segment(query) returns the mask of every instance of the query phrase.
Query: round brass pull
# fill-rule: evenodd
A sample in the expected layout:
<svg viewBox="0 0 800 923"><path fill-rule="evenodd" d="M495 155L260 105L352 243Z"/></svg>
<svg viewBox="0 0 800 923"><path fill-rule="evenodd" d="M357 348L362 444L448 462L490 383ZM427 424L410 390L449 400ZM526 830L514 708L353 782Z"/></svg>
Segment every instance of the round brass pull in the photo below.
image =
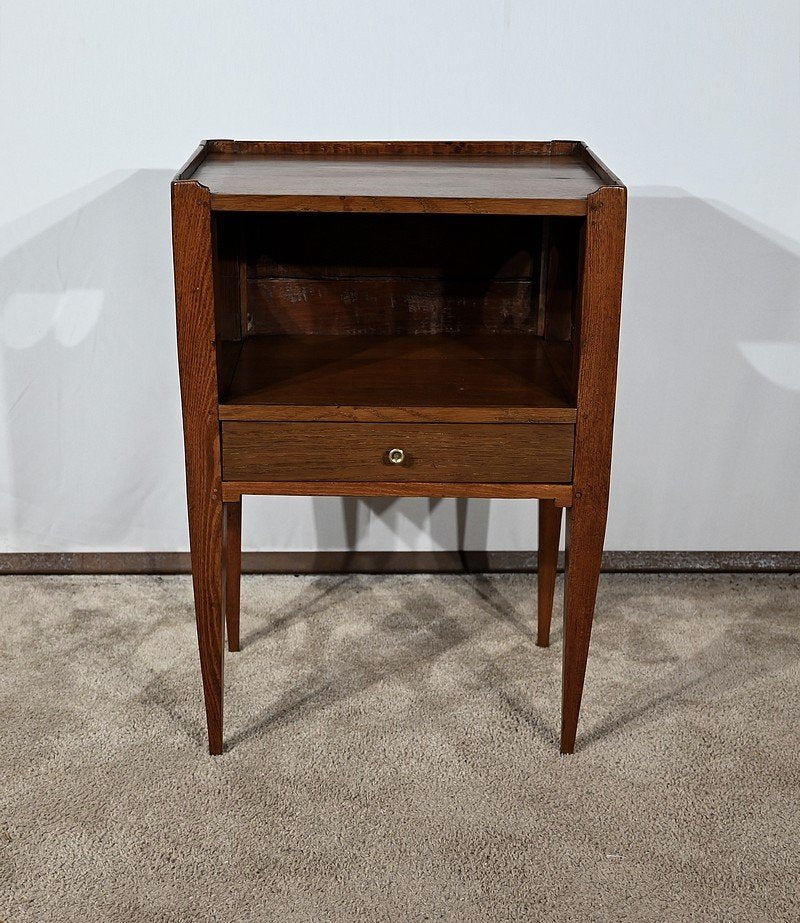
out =
<svg viewBox="0 0 800 923"><path fill-rule="evenodd" d="M403 450L398 448L394 448L389 450L388 455L389 461L393 464L401 464L405 458L405 454Z"/></svg>

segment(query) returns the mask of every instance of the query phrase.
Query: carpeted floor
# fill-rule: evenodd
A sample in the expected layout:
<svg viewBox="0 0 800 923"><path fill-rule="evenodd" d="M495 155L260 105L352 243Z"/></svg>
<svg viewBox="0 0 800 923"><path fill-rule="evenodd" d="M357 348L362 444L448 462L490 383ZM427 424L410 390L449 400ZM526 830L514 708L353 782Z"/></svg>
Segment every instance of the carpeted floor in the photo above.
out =
<svg viewBox="0 0 800 923"><path fill-rule="evenodd" d="M800 921L798 838L800 823L800 577L696 576L604 576L601 585L577 754L559 757L560 612L549 651L533 645L535 578L510 575L491 577L248 577L243 582L243 652L227 657L226 754L214 759L206 754L189 579L185 578L3 578L0 582L0 865L3 923L158 921L635 921Z"/></svg>

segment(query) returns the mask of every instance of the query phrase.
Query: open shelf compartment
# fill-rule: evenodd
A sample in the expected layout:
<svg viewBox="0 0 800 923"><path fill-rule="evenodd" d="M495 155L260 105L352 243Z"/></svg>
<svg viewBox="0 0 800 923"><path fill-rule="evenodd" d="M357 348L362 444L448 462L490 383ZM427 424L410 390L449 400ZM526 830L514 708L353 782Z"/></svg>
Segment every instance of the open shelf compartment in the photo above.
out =
<svg viewBox="0 0 800 923"><path fill-rule="evenodd" d="M247 337L219 412L222 420L285 420L352 421L575 422L575 409L568 392L558 378L548 353L555 354L558 348L531 334L480 334L458 337L442 335L390 336L317 336L307 335Z"/></svg>
<svg viewBox="0 0 800 923"><path fill-rule="evenodd" d="M526 423L574 423L576 415L572 330L577 303L583 219L559 216L310 213L230 213L213 215L218 346L220 420Z"/></svg>

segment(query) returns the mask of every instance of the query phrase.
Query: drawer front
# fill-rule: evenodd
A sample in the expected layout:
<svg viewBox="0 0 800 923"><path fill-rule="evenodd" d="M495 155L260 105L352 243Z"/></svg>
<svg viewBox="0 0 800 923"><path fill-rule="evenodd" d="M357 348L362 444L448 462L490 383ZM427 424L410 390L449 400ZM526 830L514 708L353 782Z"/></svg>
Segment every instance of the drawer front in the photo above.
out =
<svg viewBox="0 0 800 923"><path fill-rule="evenodd" d="M222 473L225 481L412 481L468 483L567 483L571 481L574 434L573 424L378 424L226 422L222 424Z"/></svg>

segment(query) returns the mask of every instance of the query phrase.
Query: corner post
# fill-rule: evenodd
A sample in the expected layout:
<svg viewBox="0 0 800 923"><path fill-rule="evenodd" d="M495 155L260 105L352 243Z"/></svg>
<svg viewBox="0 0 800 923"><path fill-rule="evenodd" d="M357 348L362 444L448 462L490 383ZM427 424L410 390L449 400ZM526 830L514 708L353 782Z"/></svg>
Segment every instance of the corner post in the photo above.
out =
<svg viewBox="0 0 800 923"><path fill-rule="evenodd" d="M184 431L189 528L197 633L207 720L209 752L220 755L223 749L224 574L224 530L218 402L210 195L208 188L193 180L178 180L172 183L172 210L178 352Z"/></svg>
<svg viewBox="0 0 800 923"><path fill-rule="evenodd" d="M615 398L626 215L626 190L622 185L603 186L588 197L582 281L578 325L573 335L579 338L577 389L577 414L573 478L573 505L567 512L563 667L561 753L574 752L607 518Z"/></svg>

